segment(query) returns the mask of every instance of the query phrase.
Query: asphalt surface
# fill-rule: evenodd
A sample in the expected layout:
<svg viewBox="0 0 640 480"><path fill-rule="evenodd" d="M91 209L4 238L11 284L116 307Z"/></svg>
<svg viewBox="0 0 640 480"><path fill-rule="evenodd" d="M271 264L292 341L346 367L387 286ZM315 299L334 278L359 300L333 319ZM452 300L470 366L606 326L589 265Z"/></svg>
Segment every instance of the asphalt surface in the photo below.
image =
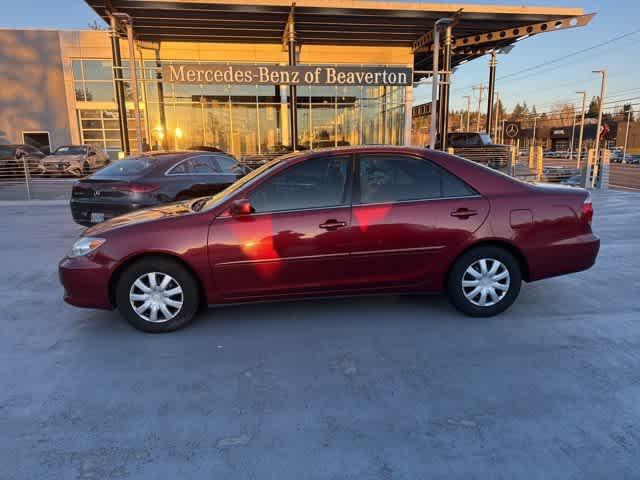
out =
<svg viewBox="0 0 640 480"><path fill-rule="evenodd" d="M190 328L164 336L139 333L121 321L116 313L76 309L62 303L56 265L79 232L65 207L0 207L0 479L419 479L519 479L640 478L640 260L640 193L611 192L594 195L595 229L603 241L597 265L590 271L523 286L520 298L508 312L493 319L472 319L459 316L442 297L385 297L312 301L217 308L204 312Z"/></svg>

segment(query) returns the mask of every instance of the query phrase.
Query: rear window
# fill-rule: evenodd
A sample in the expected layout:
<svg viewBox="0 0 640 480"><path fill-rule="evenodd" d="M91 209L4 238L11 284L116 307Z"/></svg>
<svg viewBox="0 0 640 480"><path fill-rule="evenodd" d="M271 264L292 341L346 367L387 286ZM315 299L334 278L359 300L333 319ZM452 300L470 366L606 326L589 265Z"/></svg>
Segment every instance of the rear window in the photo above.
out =
<svg viewBox="0 0 640 480"><path fill-rule="evenodd" d="M92 175L93 178L110 177L128 177L138 175L146 171L152 165L152 158L131 158L129 159L120 160L114 162Z"/></svg>

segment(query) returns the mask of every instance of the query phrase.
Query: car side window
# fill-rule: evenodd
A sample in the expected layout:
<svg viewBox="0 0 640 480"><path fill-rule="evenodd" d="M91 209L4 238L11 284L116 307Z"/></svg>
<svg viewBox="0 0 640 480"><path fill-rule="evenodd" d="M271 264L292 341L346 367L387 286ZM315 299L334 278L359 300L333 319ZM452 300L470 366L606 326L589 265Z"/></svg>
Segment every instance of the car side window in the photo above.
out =
<svg viewBox="0 0 640 480"><path fill-rule="evenodd" d="M309 159L291 167L267 180L248 195L249 200L257 213L339 206L346 204L346 188L349 167L351 156L332 156Z"/></svg>
<svg viewBox="0 0 640 480"><path fill-rule="evenodd" d="M216 156L215 159L220 168L223 173L235 173L238 165L235 159L229 157L221 156Z"/></svg>
<svg viewBox="0 0 640 480"><path fill-rule="evenodd" d="M476 194L464 182L425 159L393 155L365 155L360 157L359 180L360 204L379 203L434 199L449 197L469 196Z"/></svg>
<svg viewBox="0 0 640 480"><path fill-rule="evenodd" d="M218 167L214 160L210 156L204 155L190 158L181 162L170 170L169 174L213 174L218 173Z"/></svg>

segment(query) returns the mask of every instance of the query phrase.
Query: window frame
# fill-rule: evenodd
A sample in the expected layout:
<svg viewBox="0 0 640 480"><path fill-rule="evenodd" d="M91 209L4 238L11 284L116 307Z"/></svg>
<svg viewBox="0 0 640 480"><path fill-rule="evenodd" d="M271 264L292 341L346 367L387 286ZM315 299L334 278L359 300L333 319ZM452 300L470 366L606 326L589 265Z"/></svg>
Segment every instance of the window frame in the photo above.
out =
<svg viewBox="0 0 640 480"><path fill-rule="evenodd" d="M165 171L164 176L203 176L220 175L225 174L221 172L203 173L202 172L174 173L172 171L185 162L190 161L196 158L203 157L213 158L214 165L217 165L214 155L202 154L192 156L188 157L180 161L174 165L170 167Z"/></svg>
<svg viewBox="0 0 640 480"><path fill-rule="evenodd" d="M383 152L361 152L356 155L354 166L354 170L352 192L352 206L388 205L449 200L460 199L479 198L483 197L477 191L465 181L442 166L426 157L409 153ZM427 162L437 170L440 174L440 197L411 199L407 200L398 200L379 202L363 203L361 197L361 186L360 169L362 157L373 157L371 156L391 157L400 159L401 158ZM443 174L449 175L456 179L469 189L472 193L468 195L443 196Z"/></svg>
<svg viewBox="0 0 640 480"><path fill-rule="evenodd" d="M328 210L342 208L351 208L353 196L354 180L355 176L354 171L356 158L354 153L349 153L337 152L331 153L329 152L311 156L280 169L261 182L251 188L247 189L241 196L235 198L249 198L249 195L273 178L288 171L290 169L300 165L306 162L322 158L343 157L345 162L348 162L342 202L341 205L316 207L296 208L281 210L275 210L264 212L254 212L250 216L269 215L310 211Z"/></svg>

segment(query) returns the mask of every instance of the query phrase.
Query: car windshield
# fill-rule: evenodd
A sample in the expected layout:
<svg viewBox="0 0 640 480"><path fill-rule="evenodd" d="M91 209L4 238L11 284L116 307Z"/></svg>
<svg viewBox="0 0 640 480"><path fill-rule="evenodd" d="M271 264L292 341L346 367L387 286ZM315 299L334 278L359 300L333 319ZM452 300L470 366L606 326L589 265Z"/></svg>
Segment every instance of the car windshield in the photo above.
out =
<svg viewBox="0 0 640 480"><path fill-rule="evenodd" d="M82 146L62 146L55 149L54 155L82 155L86 153L86 147Z"/></svg>
<svg viewBox="0 0 640 480"><path fill-rule="evenodd" d="M240 179L225 189L213 196L207 198L205 202L199 201L193 204L192 208L197 211L208 210L216 206L224 199L263 174L269 170L279 165L282 161L299 154L299 152L293 153L278 157L263 165Z"/></svg>
<svg viewBox="0 0 640 480"><path fill-rule="evenodd" d="M485 133L480 133L480 137L484 145L489 145L493 143L493 142L489 134Z"/></svg>
<svg viewBox="0 0 640 480"><path fill-rule="evenodd" d="M141 174L150 167L153 157L141 157L137 158L130 158L117 161L109 165L92 175L92 178L130 177Z"/></svg>

